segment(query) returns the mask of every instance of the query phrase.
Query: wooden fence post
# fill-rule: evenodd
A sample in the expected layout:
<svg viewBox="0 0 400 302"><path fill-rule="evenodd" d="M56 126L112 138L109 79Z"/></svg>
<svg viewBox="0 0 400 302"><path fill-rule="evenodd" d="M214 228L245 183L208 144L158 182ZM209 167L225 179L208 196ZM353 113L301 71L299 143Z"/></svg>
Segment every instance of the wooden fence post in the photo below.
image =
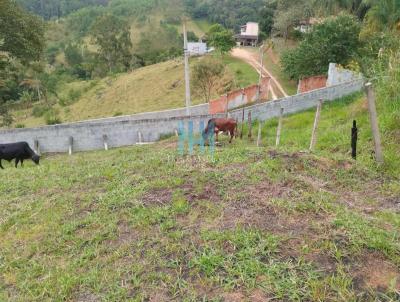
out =
<svg viewBox="0 0 400 302"><path fill-rule="evenodd" d="M377 162L379 163L383 163L384 161L382 151L381 141L378 123L376 107L375 100L375 95L373 90L372 83L368 83L365 85L367 93L368 105L370 116L371 126L374 140L375 150L375 157Z"/></svg>
<svg viewBox="0 0 400 302"><path fill-rule="evenodd" d="M73 147L73 138L71 135L69 138L69 155L72 155Z"/></svg>
<svg viewBox="0 0 400 302"><path fill-rule="evenodd" d="M103 136L103 140L104 148L107 152L108 149L108 139L107 135L104 134Z"/></svg>
<svg viewBox="0 0 400 302"><path fill-rule="evenodd" d="M40 147L39 142L36 138L34 141L34 150L37 154L38 155L40 156L41 155L40 151Z"/></svg>
<svg viewBox="0 0 400 302"><path fill-rule="evenodd" d="M284 108L281 108L280 111L279 119L278 124L276 138L276 147L279 146L280 142L281 132L282 128L283 118Z"/></svg>
<svg viewBox="0 0 400 302"><path fill-rule="evenodd" d="M258 126L258 130L257 143L257 147L259 147L261 142L261 135L262 125L261 121L259 121Z"/></svg>
<svg viewBox="0 0 400 302"><path fill-rule="evenodd" d="M244 138L243 137L244 127L244 118L245 112L244 112L245 110L243 106L242 113L242 121L241 128L240 139Z"/></svg>
<svg viewBox="0 0 400 302"><path fill-rule="evenodd" d="M249 126L248 133L248 138L251 139L252 137L252 122L251 111L249 111L248 114L248 128Z"/></svg>
<svg viewBox="0 0 400 302"><path fill-rule="evenodd" d="M312 135L309 150L312 151L313 151L314 148L316 143L317 137L317 130L320 118L321 111L322 107L323 100L321 99L320 99L318 104L317 107L312 133Z"/></svg>
<svg viewBox="0 0 400 302"><path fill-rule="evenodd" d="M225 117L228 118L228 94L225 94Z"/></svg>
<svg viewBox="0 0 400 302"><path fill-rule="evenodd" d="M357 155L357 147L358 131L356 123L356 120L353 121L353 126L351 130L351 139L352 157L354 159L356 159Z"/></svg>

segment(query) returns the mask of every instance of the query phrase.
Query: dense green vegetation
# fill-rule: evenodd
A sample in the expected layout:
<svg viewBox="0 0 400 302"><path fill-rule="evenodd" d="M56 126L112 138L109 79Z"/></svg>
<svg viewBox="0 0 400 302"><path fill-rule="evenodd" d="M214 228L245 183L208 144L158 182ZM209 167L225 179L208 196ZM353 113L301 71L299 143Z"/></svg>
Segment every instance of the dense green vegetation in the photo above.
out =
<svg viewBox="0 0 400 302"><path fill-rule="evenodd" d="M244 301L248 299L299 301L392 301L398 300L400 252L398 227L400 218L395 206L400 190L398 177L400 170L398 154L391 155L385 138L385 166L376 166L370 156L373 146L363 97L356 95L323 107L316 151L312 154L298 151L308 149L314 114L313 110L284 118L281 145L278 149L273 148L277 121L271 121L263 126L263 147L257 148L254 141L237 140L231 145L222 137L223 146L218 148L213 161L208 155L188 157L178 157L174 141L170 140L153 145L67 155L46 156L38 167L29 162L24 169L15 169L7 164L0 187L2 214L0 222L0 300L34 301L55 300L86 301L96 300L113 301L171 300L182 301ZM357 119L360 128L359 157L357 162L351 160L348 152L350 127L353 119Z"/></svg>

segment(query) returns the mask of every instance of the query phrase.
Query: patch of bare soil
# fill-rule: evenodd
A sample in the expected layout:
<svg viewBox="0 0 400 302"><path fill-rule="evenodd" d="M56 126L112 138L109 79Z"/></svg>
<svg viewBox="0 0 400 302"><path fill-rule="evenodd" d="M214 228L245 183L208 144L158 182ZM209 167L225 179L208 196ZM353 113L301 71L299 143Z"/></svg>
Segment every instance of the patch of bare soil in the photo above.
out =
<svg viewBox="0 0 400 302"><path fill-rule="evenodd" d="M229 293L223 294L222 299L223 297L223 301L228 302L242 302L246 300L245 295L243 293L239 292L234 292L236 293Z"/></svg>
<svg viewBox="0 0 400 302"><path fill-rule="evenodd" d="M153 189L142 196L141 200L143 204L143 205L148 206L161 205L165 205L171 202L172 198L172 190L167 188L161 188L159 189Z"/></svg>
<svg viewBox="0 0 400 302"><path fill-rule="evenodd" d="M393 264L385 260L384 256L377 253L369 253L362 256L354 265L352 274L356 287L364 290L367 289L371 289L375 291L384 292L388 290L392 284L398 292L400 289L400 270Z"/></svg>
<svg viewBox="0 0 400 302"><path fill-rule="evenodd" d="M151 294L149 298L149 302L161 302L172 301L170 297L168 295L166 291L167 290L159 290L154 293Z"/></svg>
<svg viewBox="0 0 400 302"><path fill-rule="evenodd" d="M137 230L130 226L129 225L126 221L120 221L118 224L117 237L114 239L107 242L107 245L110 245L114 247L117 247L134 242L139 238L140 234Z"/></svg>
<svg viewBox="0 0 400 302"><path fill-rule="evenodd" d="M180 188L183 190L184 195L189 203L194 203L195 201L202 200L207 200L215 202L219 202L221 199L221 197L217 190L216 186L212 183L210 182L205 184L201 191L202 192L197 192L194 188L193 184L191 183L187 183Z"/></svg>

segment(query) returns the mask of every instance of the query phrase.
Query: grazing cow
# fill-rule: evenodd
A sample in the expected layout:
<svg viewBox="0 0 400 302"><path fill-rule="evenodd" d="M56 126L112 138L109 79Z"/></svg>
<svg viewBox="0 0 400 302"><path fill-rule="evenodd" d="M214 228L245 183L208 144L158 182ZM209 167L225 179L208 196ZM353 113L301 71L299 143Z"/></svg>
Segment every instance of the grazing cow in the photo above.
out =
<svg viewBox="0 0 400 302"><path fill-rule="evenodd" d="M212 131L213 129L216 136L216 140L218 143L218 134L221 130L223 132L227 132L230 134L230 138L229 143L231 143L237 129L237 124L235 120L231 118L213 118L208 121L207 126L204 131L203 133L203 137L206 141L211 130Z"/></svg>
<svg viewBox="0 0 400 302"><path fill-rule="evenodd" d="M19 143L0 144L0 168L4 170L4 168L1 163L2 159L6 160L10 162L11 160L15 159L15 166L17 169L18 162L21 162L21 168L23 165L23 161L26 159L30 159L37 164L39 164L40 157L30 148L27 142L17 142Z"/></svg>

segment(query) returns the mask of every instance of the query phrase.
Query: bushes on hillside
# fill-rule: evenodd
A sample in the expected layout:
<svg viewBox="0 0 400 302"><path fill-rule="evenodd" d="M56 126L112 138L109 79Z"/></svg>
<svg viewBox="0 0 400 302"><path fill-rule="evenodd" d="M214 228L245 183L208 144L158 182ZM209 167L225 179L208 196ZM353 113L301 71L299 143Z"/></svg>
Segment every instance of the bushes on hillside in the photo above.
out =
<svg viewBox="0 0 400 302"><path fill-rule="evenodd" d="M346 65L357 56L360 45L359 37L361 26L354 16L343 14L336 17L331 17L321 24L317 25L310 33L306 34L304 40L300 42L299 46L295 49L284 52L281 59L283 70L291 79L299 79L303 77L323 74L327 73L329 63L331 62Z"/></svg>

